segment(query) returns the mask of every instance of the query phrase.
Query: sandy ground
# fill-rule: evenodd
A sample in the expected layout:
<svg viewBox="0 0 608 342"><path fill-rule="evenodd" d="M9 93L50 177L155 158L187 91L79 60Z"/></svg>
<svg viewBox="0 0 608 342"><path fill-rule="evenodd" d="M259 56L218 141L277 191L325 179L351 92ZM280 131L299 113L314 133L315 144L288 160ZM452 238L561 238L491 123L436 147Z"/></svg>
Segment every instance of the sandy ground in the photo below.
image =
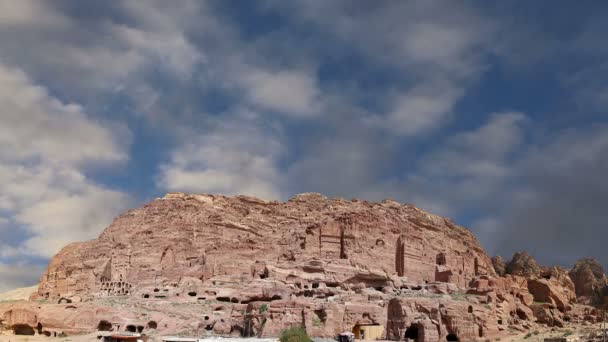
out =
<svg viewBox="0 0 608 342"><path fill-rule="evenodd" d="M35 286L23 288L19 288L14 290L2 293L0 293L0 302L5 301L7 301L28 300L30 295L37 290L38 286L39 285L35 285Z"/></svg>
<svg viewBox="0 0 608 342"><path fill-rule="evenodd" d="M65 337L61 338L57 337L57 338L41 336L26 336L4 335L0 335L0 342L22 342L26 341L31 342L64 342L62 341L77 342L100 341L97 338L97 334L93 333L93 334ZM277 342L279 339L269 339L247 338L229 338L213 337L204 339L205 342ZM158 338L149 340L151 342L162 341Z"/></svg>
<svg viewBox="0 0 608 342"><path fill-rule="evenodd" d="M512 335L508 337L504 336L500 338L489 338L482 341L519 342L543 342L545 338L552 337L563 337L568 334L569 341L588 341L587 337L591 331L600 331L600 325L580 327L574 328L574 327L547 329ZM56 337L56 338L41 336L27 336L5 335L0 335L0 342L65 342L77 342L98 341L96 332L92 334L63 337ZM204 339L205 342L277 342L278 339L239 338L209 337ZM149 339L150 342L161 341L158 337Z"/></svg>

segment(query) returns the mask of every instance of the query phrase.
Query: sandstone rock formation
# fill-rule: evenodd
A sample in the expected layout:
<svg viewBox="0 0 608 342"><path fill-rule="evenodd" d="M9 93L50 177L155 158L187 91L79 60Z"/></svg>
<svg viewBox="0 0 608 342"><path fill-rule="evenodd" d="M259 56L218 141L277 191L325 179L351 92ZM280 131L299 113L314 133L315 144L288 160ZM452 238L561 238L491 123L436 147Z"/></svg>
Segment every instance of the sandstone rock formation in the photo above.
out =
<svg viewBox="0 0 608 342"><path fill-rule="evenodd" d="M513 255L511 260L508 264L506 268L506 273L513 275L524 276L535 276L539 274L541 270L536 261L532 256L525 252L518 252Z"/></svg>
<svg viewBox="0 0 608 342"><path fill-rule="evenodd" d="M504 260L501 256L495 256L491 259L495 271L497 275L502 276L506 275L506 266L507 266Z"/></svg>
<svg viewBox="0 0 608 342"><path fill-rule="evenodd" d="M589 258L578 260L568 274L574 283L576 291L576 294L581 302L589 304L595 304L602 303L605 296L608 295L608 280L601 265L597 260Z"/></svg>
<svg viewBox="0 0 608 342"><path fill-rule="evenodd" d="M52 259L31 302L0 305L0 325L17 332L36 332L47 334L87 332L96 330L139 331L150 334L177 333L253 336L277 336L281 330L294 325L303 325L312 336L332 337L343 331L353 331L360 336L371 329L384 338L398 340L413 338L420 342L446 340L481 340L506 333L510 328L521 331L534 328L537 320L546 325L559 325L566 321L596 321L598 312L577 305L573 284L563 270L556 269L538 277L541 271L525 254L519 254L509 265L509 276L497 276L494 265L472 233L447 219L389 200L378 203L355 200L329 199L319 194L301 194L286 202L266 201L246 196L191 195L173 193L120 216L96 240L68 245Z"/></svg>

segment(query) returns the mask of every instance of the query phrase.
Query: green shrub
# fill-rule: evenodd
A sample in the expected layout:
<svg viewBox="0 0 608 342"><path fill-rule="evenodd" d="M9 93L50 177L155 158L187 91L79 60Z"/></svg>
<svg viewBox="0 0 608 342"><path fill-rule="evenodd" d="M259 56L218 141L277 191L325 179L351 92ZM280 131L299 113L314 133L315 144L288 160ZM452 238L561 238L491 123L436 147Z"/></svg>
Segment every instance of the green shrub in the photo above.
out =
<svg viewBox="0 0 608 342"><path fill-rule="evenodd" d="M262 304L259 308L259 313L261 314L267 311L268 309L268 308L267 304Z"/></svg>
<svg viewBox="0 0 608 342"><path fill-rule="evenodd" d="M533 335L531 333L527 333L524 337L524 339L527 339L531 337Z"/></svg>
<svg viewBox="0 0 608 342"><path fill-rule="evenodd" d="M301 327L294 326L281 332L280 339L279 337L280 342L312 342L311 338L307 334L305 328Z"/></svg>
<svg viewBox="0 0 608 342"><path fill-rule="evenodd" d="M566 337L572 335L574 332L571 330L567 330L563 333L563 337Z"/></svg>

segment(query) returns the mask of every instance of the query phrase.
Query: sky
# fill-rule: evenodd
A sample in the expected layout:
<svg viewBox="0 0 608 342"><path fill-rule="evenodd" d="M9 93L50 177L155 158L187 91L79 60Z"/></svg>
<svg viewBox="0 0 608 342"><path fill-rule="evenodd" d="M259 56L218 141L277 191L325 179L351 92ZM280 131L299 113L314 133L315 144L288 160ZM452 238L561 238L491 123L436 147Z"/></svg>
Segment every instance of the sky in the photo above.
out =
<svg viewBox="0 0 608 342"><path fill-rule="evenodd" d="M0 291L37 283L49 260L66 243L94 238L119 214L171 191L253 195L267 199L286 200L301 192L319 192L330 197L359 198L375 201L391 198L445 216L473 230L490 255L500 254L508 259L515 251L528 250L541 264L571 266L576 259L590 255L608 267L607 231L608 169L608 3L595 1L507 2L467 1L228 0L190 1L0 0Z"/></svg>

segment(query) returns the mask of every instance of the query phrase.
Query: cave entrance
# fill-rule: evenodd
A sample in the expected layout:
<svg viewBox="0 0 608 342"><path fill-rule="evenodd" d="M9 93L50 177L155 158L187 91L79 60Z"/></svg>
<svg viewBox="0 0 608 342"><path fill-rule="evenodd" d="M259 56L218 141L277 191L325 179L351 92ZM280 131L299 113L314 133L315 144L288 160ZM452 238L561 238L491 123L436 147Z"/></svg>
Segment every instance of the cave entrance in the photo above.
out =
<svg viewBox="0 0 608 342"><path fill-rule="evenodd" d="M448 334L446 337L446 341L459 341L458 337L454 334Z"/></svg>
<svg viewBox="0 0 608 342"><path fill-rule="evenodd" d="M442 266L447 264L447 262L446 257L444 253L438 253L436 257L436 264L438 265L442 265Z"/></svg>
<svg viewBox="0 0 608 342"><path fill-rule="evenodd" d="M111 331L112 329L112 325L109 321L103 320L102 320L98 323L97 330L100 331Z"/></svg>
<svg viewBox="0 0 608 342"><path fill-rule="evenodd" d="M407 342L408 341L412 341L416 342L419 340L420 336L420 332L419 325L417 324L411 324L406 330L404 336Z"/></svg>
<svg viewBox="0 0 608 342"><path fill-rule="evenodd" d="M26 324L17 324L12 326L12 329L15 335L35 335L35 329L30 326Z"/></svg>

